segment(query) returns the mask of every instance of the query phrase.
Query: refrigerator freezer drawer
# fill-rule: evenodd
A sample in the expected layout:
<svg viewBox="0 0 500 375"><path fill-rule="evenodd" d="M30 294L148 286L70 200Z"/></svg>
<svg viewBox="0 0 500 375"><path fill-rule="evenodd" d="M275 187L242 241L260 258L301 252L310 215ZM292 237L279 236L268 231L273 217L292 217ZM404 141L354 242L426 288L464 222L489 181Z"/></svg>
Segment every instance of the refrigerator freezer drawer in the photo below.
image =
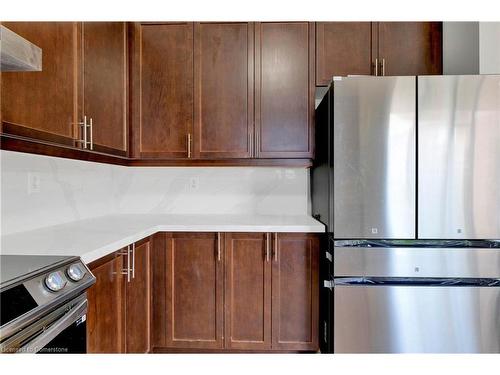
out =
<svg viewBox="0 0 500 375"><path fill-rule="evenodd" d="M335 238L377 238L398 239L415 238L416 118L416 77L349 77L335 82L333 87L334 177L334 224L333 231Z"/></svg>
<svg viewBox="0 0 500 375"><path fill-rule="evenodd" d="M334 269L334 277L357 277L402 278L487 278L500 279L500 248L444 248L410 247L335 247L333 263Z"/></svg>
<svg viewBox="0 0 500 375"><path fill-rule="evenodd" d="M334 286L334 353L500 353L500 287L448 287L438 286L432 287L410 286Z"/></svg>
<svg viewBox="0 0 500 375"><path fill-rule="evenodd" d="M449 239L500 239L500 75L483 75L481 76L432 76L418 77L418 237L426 239L444 238Z"/></svg>

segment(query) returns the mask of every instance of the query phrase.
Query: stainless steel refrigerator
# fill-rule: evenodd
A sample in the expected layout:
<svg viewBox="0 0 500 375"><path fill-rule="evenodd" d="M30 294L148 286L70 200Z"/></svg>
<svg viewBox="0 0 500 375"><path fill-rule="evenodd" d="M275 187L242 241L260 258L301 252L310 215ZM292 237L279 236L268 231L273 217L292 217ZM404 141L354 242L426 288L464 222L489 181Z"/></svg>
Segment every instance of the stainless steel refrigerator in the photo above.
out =
<svg viewBox="0 0 500 375"><path fill-rule="evenodd" d="M335 78L316 111L316 158L311 172L312 214L325 224L328 232L322 243L321 342L323 352L353 353L398 352L500 352L500 76L493 75L465 76L350 77Z"/></svg>

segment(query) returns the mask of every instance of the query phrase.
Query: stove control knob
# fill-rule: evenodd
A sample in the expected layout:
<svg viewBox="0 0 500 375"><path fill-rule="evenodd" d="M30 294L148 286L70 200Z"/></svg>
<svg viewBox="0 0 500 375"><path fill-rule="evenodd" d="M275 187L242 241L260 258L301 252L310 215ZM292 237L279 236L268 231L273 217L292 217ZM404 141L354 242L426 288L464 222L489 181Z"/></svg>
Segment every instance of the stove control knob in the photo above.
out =
<svg viewBox="0 0 500 375"><path fill-rule="evenodd" d="M81 280L85 276L86 272L83 268L79 263L75 263L75 264L70 265L66 271L68 276L71 280L76 282Z"/></svg>
<svg viewBox="0 0 500 375"><path fill-rule="evenodd" d="M46 286L50 291L57 292L61 290L66 286L67 282L62 272L58 271L57 271L50 273L45 279L45 284Z"/></svg>

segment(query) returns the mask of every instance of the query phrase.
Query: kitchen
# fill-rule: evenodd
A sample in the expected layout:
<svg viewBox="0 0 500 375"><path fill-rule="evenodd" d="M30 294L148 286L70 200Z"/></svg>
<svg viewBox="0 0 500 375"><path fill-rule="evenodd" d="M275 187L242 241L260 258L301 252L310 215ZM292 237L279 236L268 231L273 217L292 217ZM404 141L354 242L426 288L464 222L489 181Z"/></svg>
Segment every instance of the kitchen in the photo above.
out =
<svg viewBox="0 0 500 375"><path fill-rule="evenodd" d="M2 21L1 124L2 216L0 349L5 352L134 353L325 353L500 353L500 331L495 318L499 300L500 199L497 186L500 181L500 84L499 23L431 21L212 21L123 21L116 21Z"/></svg>

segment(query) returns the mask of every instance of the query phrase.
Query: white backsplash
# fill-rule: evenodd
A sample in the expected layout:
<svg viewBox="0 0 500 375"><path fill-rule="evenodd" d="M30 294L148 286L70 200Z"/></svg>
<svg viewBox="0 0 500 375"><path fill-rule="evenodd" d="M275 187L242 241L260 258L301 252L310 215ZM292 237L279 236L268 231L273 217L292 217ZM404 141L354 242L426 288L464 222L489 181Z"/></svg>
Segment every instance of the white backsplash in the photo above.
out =
<svg viewBox="0 0 500 375"><path fill-rule="evenodd" d="M2 234L8 234L76 220L118 213L219 214L243 214L300 215L307 214L309 209L309 171L304 168L226 167L125 167L5 151L0 151L1 165L1 221ZM29 180L40 177L40 191L29 193Z"/></svg>

